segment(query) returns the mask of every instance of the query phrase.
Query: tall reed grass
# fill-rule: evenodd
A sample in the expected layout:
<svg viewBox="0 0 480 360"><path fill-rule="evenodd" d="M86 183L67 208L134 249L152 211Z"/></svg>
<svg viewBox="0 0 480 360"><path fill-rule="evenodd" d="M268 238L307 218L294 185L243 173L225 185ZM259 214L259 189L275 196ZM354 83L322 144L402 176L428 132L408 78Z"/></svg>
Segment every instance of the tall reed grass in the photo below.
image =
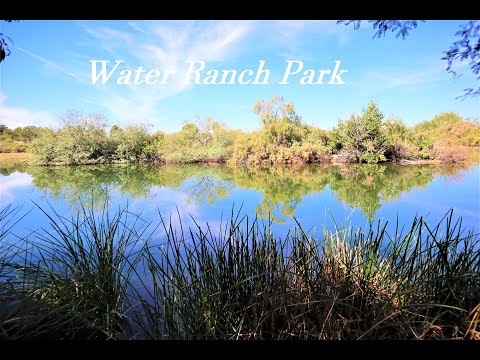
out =
<svg viewBox="0 0 480 360"><path fill-rule="evenodd" d="M25 248L22 261L9 265L12 270L9 280L10 297L17 303L16 311L3 321L4 335L10 338L27 337L31 338L88 339L100 339L119 338L126 332L125 309L131 277L141 252L139 242L148 226L140 217L129 212L127 207L111 212L106 201L102 210L98 214L93 211L93 202L89 207L82 204L80 213L69 219L50 208L50 212L38 205L38 209L48 218L51 227L34 232L28 237L17 243L17 248Z"/></svg>
<svg viewBox="0 0 480 360"><path fill-rule="evenodd" d="M0 308L11 310L0 312L0 329L4 338L119 339L455 339L480 339L480 240L478 234L462 227L461 218L455 219L451 210L436 226L431 226L421 217L415 217L407 229L396 222L395 232L389 235L386 222L371 223L367 228L339 227L315 237L303 231L300 222L284 237L274 236L271 221L250 218L232 210L229 219L214 231L209 225L184 228L181 221L179 226L159 215L159 223L147 223L126 208L110 209L107 203L99 215L86 205L75 218L67 219L53 210L38 207L50 221L50 226L15 242L15 247L1 247L7 235L0 239L0 269L1 273ZM9 212L4 210L0 215L0 228L4 229Z"/></svg>

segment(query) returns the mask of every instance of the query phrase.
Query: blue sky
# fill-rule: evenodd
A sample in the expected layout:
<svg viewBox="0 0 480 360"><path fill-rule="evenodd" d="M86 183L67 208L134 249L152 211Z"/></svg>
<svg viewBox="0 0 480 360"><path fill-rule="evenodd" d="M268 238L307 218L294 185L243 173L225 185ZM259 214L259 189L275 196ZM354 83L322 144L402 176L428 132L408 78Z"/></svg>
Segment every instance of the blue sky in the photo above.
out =
<svg viewBox="0 0 480 360"><path fill-rule="evenodd" d="M374 32L366 22L355 32L352 26L337 25L333 20L307 21L92 21L26 21L0 24L0 31L13 40L12 53L0 66L0 122L11 128L29 125L56 126L67 109L104 113L110 124L126 125L142 122L151 123L151 130L178 131L185 120L194 120L197 114L202 118L212 116L232 128L253 130L259 127L259 120L252 111L255 101L281 95L294 103L297 111L306 123L330 130L339 119L358 112L372 100L376 101L386 116L398 116L410 125L429 119L443 111L454 111L465 117L479 118L480 114L480 98L456 100L466 87L479 86L465 62L455 69L466 74L455 81L445 70L446 63L440 59L455 39L454 34L464 21L430 20L423 23L404 40L391 34L382 39L372 39ZM188 60L204 60L208 69L256 69L261 59L271 74L268 85L187 85L181 75ZM105 84L91 84L91 60L124 60L121 69L135 69L140 66L148 70L175 70L177 74L165 85L117 85L115 76ZM302 60L306 69L333 69L335 60L341 60L341 68L349 71L342 76L344 85L299 85L300 76L292 77L289 85L278 85L286 67L286 60Z"/></svg>

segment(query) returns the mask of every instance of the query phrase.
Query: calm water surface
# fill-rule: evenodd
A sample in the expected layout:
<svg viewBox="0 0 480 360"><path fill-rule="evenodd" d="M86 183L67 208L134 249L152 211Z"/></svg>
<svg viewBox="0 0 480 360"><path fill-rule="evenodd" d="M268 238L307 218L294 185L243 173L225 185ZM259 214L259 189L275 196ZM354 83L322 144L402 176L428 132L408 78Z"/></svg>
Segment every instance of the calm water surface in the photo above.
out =
<svg viewBox="0 0 480 360"><path fill-rule="evenodd" d="M81 201L93 201L94 206L99 210L106 197L114 208L128 204L130 211L141 214L144 220L158 223L159 213L167 218L172 214L172 222L177 226L179 213L184 227L194 225L190 215L201 225L208 223L213 230L219 228L221 220L229 217L233 206L243 214L272 220L274 233L282 236L295 226L295 218L300 222L304 230L320 232L323 227L334 229L334 223L361 226L380 219L389 219L391 230L398 215L399 224L409 223L416 214L425 216L429 223L435 224L453 207L455 216L462 216L464 226L478 230L480 226L480 166L393 165L351 165L347 166L317 165L294 167L245 168L222 165L114 165L63 167L10 166L0 168L0 206L23 204L22 211L30 213L16 225L14 232L20 236L43 227L48 229L48 219L34 205L33 201L48 210L49 203L58 213L66 216L73 215L79 210Z"/></svg>

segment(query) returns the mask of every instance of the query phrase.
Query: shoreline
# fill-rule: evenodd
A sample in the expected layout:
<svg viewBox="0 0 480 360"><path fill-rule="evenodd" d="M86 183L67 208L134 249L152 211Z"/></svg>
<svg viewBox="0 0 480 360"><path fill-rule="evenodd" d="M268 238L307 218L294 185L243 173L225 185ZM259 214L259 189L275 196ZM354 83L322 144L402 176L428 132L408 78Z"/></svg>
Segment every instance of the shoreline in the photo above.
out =
<svg viewBox="0 0 480 360"><path fill-rule="evenodd" d="M352 163L339 161L332 157L331 161L327 162L303 163L287 163L271 164L267 163L255 164L234 164L224 160L220 161L210 160L191 162L170 162L148 161L129 162L119 161L100 163L70 165L64 164L36 165L39 166L71 166L94 165L123 164L131 164L135 163L142 164L166 164L170 165L193 164L203 164L211 166L218 166L222 164L241 166L283 166L314 165L349 165L368 164L366 163ZM375 164L421 165L442 165L465 164L480 162L480 158L475 155L472 159L455 162L449 162L436 159L402 159L398 161L389 161L374 163ZM19 153L0 153L0 166L6 164L10 165L15 164L19 164L31 166L37 166L29 162L34 159L35 154L28 152L21 152Z"/></svg>

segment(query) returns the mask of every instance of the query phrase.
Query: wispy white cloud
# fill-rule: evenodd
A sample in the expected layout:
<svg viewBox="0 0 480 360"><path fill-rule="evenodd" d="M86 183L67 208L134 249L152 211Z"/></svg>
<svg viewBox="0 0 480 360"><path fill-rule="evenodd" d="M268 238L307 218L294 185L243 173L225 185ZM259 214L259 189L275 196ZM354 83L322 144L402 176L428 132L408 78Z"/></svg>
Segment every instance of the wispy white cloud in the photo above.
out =
<svg viewBox="0 0 480 360"><path fill-rule="evenodd" d="M55 118L50 112L43 110L33 111L25 108L9 106L6 103L8 98L0 91L0 119L1 123L12 129L18 127L22 127L30 125L41 126L52 126L55 122Z"/></svg>
<svg viewBox="0 0 480 360"><path fill-rule="evenodd" d="M397 69L386 69L382 71L372 70L367 71L367 74L374 82L382 84L382 88L386 87L393 88L405 86L414 86L433 82L439 80L439 75L441 75L441 70L435 67L434 68L416 69L405 69L401 68Z"/></svg>
<svg viewBox="0 0 480 360"><path fill-rule="evenodd" d="M187 65L186 60L203 60L208 64L231 59L238 53L241 43L254 27L254 23L249 21L207 21L203 22L187 21L173 21L151 22L127 22L131 32L121 31L105 26L95 27L88 23L82 23L81 27L104 52L103 58L125 60L122 69L136 69L139 65L148 70L158 69L161 73L166 70L175 72L175 76L170 77L168 84L151 86L125 85L119 86L114 83L97 86L100 96L94 100L110 110L116 118L127 120L149 120L155 122L159 103L163 99L191 88L192 84L185 84L183 75L186 71Z"/></svg>
<svg viewBox="0 0 480 360"><path fill-rule="evenodd" d="M351 36L351 32L336 23L336 20L269 20L260 22L264 29L263 33L270 33L269 40L272 43L279 49L279 56L285 59L300 59L304 61L312 61L316 58L311 54L312 38L316 48L326 46L326 41L334 38L340 46L347 44Z"/></svg>
<svg viewBox="0 0 480 360"><path fill-rule="evenodd" d="M158 125L161 121L161 100L191 89L193 85L184 83L184 77L187 67L186 60L204 60L209 68L219 67L219 63L234 60L255 47L269 46L274 48L281 44L279 52L290 58L300 58L308 61L308 53L305 49L305 40L312 34L321 34L335 37L342 43L348 41L347 32L333 20L307 21L189 21L138 21L116 22L78 21L76 23L82 31L82 38L72 46L61 62L52 60L45 56L24 48L17 48L23 53L63 76L68 76L84 86L89 86L89 95L83 95L79 99L85 103L103 107L113 115L112 122L119 123L126 121L149 121ZM124 60L123 64L118 68L117 72L127 69L134 70L140 66L147 70L172 71L176 74L170 77L168 84L159 85L116 85L114 77L105 85L91 83L91 65L88 60Z"/></svg>
<svg viewBox="0 0 480 360"><path fill-rule="evenodd" d="M337 24L337 20L276 20L270 22L277 34L280 41L284 40L293 41L301 41L304 34L308 31L310 35L315 33L330 36L334 36L339 42L342 45L348 42L349 36L349 32L345 31L344 27Z"/></svg>
<svg viewBox="0 0 480 360"><path fill-rule="evenodd" d="M138 32L145 33L145 31L139 23L135 21L129 21L127 24L134 30Z"/></svg>
<svg viewBox="0 0 480 360"><path fill-rule="evenodd" d="M419 64L408 67L386 66L381 69L365 69L360 77L351 83L352 87L356 88L364 95L369 95L381 93L388 89L406 89L414 91L426 86L433 86L436 82L445 81L444 65L437 60L426 60Z"/></svg>
<svg viewBox="0 0 480 360"><path fill-rule="evenodd" d="M105 50L110 50L119 45L119 44L123 44L125 46L131 46L133 42L133 35L127 32L118 30L107 26L98 26L92 27L85 23L80 23L81 28L87 33L93 37L100 41Z"/></svg>
<svg viewBox="0 0 480 360"><path fill-rule="evenodd" d="M15 49L39 61L48 67L58 72L73 78L78 81L83 82L87 79L81 77L74 73L65 69L66 68L62 66L55 62L44 57L34 53L29 50L25 49L21 47L18 47Z"/></svg>
<svg viewBox="0 0 480 360"><path fill-rule="evenodd" d="M15 201L14 191L20 188L31 186L33 179L31 175L24 173L14 172L8 176L1 179L0 184L0 206L4 206Z"/></svg>
<svg viewBox="0 0 480 360"><path fill-rule="evenodd" d="M202 223L204 214L202 212L198 203L194 201L189 201L188 195L180 189L173 189L166 187L161 187L153 186L148 197L151 199L155 199L155 203L150 206L145 207L145 202L141 199L133 199L129 205L130 210L135 213L142 213L143 218L158 218L158 210L161 209L160 215L163 217L167 224L171 223L173 227L178 229L180 226L180 221L185 228L194 227L195 223L193 222L192 217ZM161 227L157 230L161 232L163 228Z"/></svg>

